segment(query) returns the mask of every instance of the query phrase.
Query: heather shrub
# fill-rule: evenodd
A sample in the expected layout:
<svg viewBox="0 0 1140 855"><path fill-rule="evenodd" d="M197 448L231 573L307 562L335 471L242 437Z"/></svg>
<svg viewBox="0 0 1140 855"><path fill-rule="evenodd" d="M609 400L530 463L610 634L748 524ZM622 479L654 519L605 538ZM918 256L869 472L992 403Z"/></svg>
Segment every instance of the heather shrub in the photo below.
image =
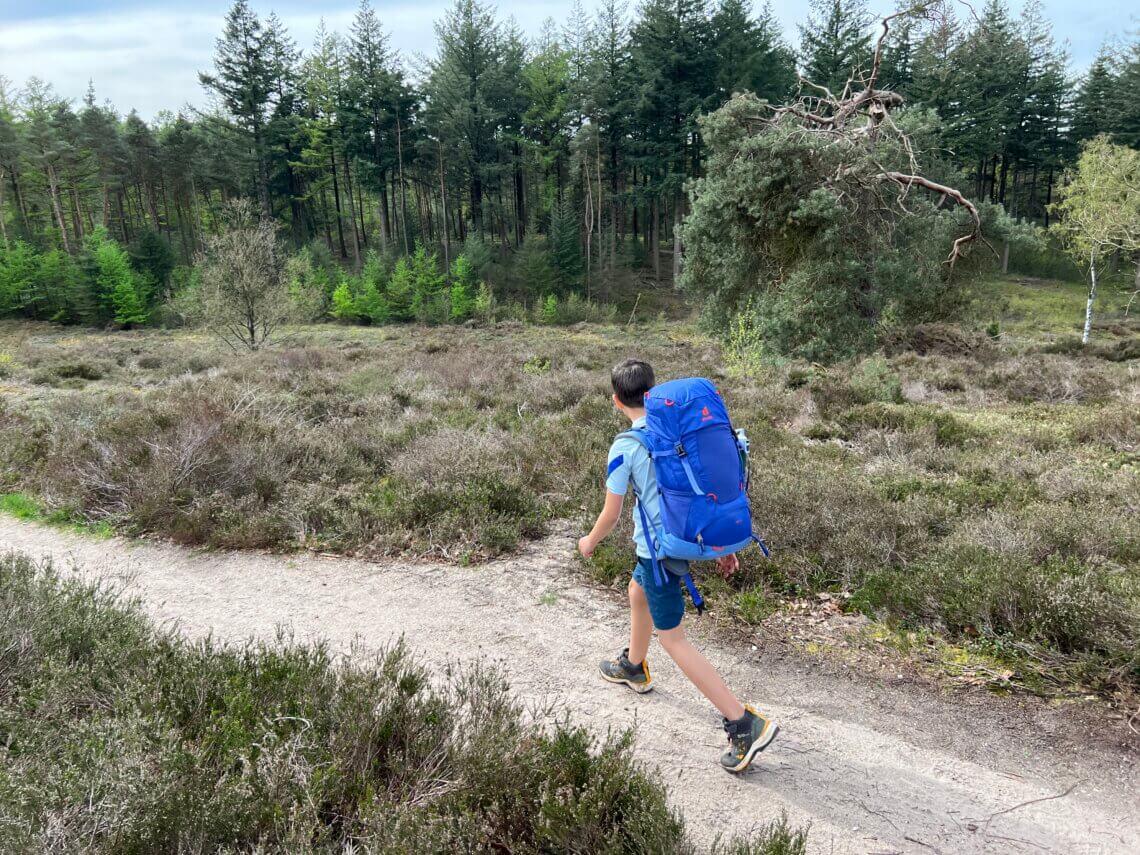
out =
<svg viewBox="0 0 1140 855"><path fill-rule="evenodd" d="M1115 384L1106 370L1096 361L1067 359L1055 354L1035 354L1030 356L1015 357L994 365L982 378L982 383L988 388L1000 390L1010 401L1056 403L1100 403L1111 397Z"/></svg>
<svg viewBox="0 0 1140 855"><path fill-rule="evenodd" d="M322 644L304 645L288 639L226 647L212 640L191 643L151 623L137 606L102 588L59 576L50 565L10 554L0 559L0 667L6 678L0 694L0 815L5 817L5 848L12 851L159 852L249 851L340 852L350 848L396 852L481 851L491 845L522 853L563 852L693 853L681 818L667 805L663 783L633 762L629 732L599 738L544 711L526 713L498 671L481 665L445 665L434 676L402 644L338 660ZM724 852L802 853L805 837L779 821L747 841L730 841Z"/></svg>
<svg viewBox="0 0 1140 855"><path fill-rule="evenodd" d="M1036 642L1066 654L1087 654L1102 657L1114 667L1140 669L1140 660L1131 641L1140 627L1140 583L1122 568L1114 570L1095 567L1075 556L1051 555L1038 562L973 545L949 546L912 565L880 574L869 581L857 594L857 604L871 611L884 613L913 626L930 620L955 633L969 632L995 636L1009 636Z"/></svg>

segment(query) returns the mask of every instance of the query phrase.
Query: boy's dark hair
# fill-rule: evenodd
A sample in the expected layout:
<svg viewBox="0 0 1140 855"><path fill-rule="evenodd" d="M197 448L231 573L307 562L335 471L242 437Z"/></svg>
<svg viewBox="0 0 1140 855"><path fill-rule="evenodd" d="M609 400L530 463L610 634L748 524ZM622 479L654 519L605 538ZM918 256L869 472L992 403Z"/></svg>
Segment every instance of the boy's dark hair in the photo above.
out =
<svg viewBox="0 0 1140 855"><path fill-rule="evenodd" d="M620 402L629 407L639 407L644 405L644 396L655 384L654 372L651 365L641 360L627 359L613 368L611 372L611 381L613 390Z"/></svg>

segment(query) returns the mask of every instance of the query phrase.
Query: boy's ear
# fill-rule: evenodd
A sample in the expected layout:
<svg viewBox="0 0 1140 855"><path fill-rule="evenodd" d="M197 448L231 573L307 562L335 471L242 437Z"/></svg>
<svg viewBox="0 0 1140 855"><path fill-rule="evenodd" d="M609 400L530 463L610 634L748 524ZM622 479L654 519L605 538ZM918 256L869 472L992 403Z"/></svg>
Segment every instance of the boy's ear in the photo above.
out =
<svg viewBox="0 0 1140 855"><path fill-rule="evenodd" d="M622 405L616 393L611 394L611 399L614 405L618 410L622 410Z"/></svg>

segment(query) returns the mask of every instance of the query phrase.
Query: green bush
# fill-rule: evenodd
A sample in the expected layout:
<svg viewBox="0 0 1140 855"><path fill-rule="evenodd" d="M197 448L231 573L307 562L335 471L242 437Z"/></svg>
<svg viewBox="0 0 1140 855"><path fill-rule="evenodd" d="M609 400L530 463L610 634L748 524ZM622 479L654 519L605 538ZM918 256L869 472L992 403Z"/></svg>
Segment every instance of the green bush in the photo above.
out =
<svg viewBox="0 0 1140 855"><path fill-rule="evenodd" d="M952 413L939 407L893 404L877 402L851 408L842 413L837 420L842 426L855 433L868 429L899 431L917 431L928 430L933 433L936 443L941 446L961 446L978 436L978 432Z"/></svg>
<svg viewBox="0 0 1140 855"><path fill-rule="evenodd" d="M516 852L693 852L680 817L667 806L663 784L633 763L628 732L600 740L564 721L530 723L498 672L478 665L446 667L433 676L401 645L338 662L324 645L306 646L289 641L225 647L212 640L190 643L152 625L137 606L95 586L59 577L49 564L9 554L0 561L0 664L6 680L0 696L0 815L6 816L4 850L162 853L244 851L337 852L354 847L386 852L482 851L489 846ZM778 822L752 842L732 842L720 852L802 853L802 836Z"/></svg>
<svg viewBox="0 0 1140 855"><path fill-rule="evenodd" d="M855 605L891 617L916 626L925 620L941 624L951 632L1026 639L1067 654L1101 657L1106 666L1140 678L1140 658L1134 645L1140 612L1140 582L1121 568L1098 567L1074 557L1057 554L1035 561L977 546L948 546L908 568L883 573L869 579L856 595Z"/></svg>
<svg viewBox="0 0 1140 855"><path fill-rule="evenodd" d="M852 364L839 364L826 369L820 369L810 374L809 386L812 398L822 416L831 417L854 406L869 404L875 402L902 403L901 383L897 373L882 357L874 356Z"/></svg>

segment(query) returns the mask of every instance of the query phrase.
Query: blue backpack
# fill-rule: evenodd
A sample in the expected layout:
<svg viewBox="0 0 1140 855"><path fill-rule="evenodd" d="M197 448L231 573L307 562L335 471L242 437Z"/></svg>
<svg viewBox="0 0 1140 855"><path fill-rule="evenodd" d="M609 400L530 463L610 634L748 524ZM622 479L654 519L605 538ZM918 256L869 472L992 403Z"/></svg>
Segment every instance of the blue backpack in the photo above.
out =
<svg viewBox="0 0 1140 855"><path fill-rule="evenodd" d="M663 584L670 568L664 559L709 560L736 553L756 541L766 557L770 554L765 542L753 532L748 493L747 440L732 427L723 399L711 381L702 378L672 380L654 387L645 394L646 425L621 434L637 440L647 451L656 476L662 526L658 531L652 529L639 497L637 505L649 543L656 584ZM704 602L689 574L682 577L699 614L704 611Z"/></svg>

